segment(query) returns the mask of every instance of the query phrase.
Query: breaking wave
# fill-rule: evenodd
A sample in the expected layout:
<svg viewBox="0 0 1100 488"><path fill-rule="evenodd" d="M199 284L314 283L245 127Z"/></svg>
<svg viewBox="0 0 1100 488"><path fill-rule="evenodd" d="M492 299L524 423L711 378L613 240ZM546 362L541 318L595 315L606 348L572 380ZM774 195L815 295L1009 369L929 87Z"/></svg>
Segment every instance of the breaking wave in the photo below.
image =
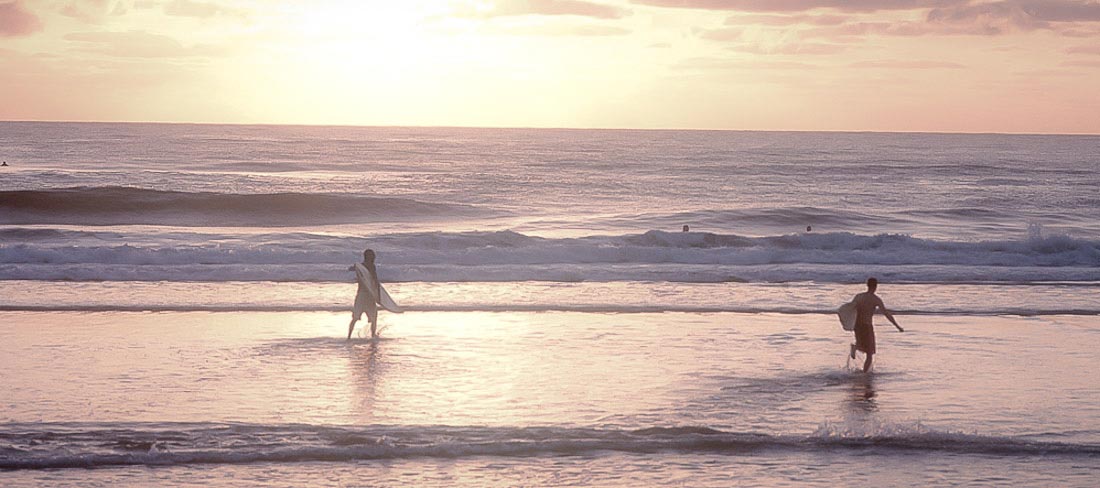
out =
<svg viewBox="0 0 1100 488"><path fill-rule="evenodd" d="M699 426L657 427L633 430L539 427L514 428L510 427L380 426L361 427L200 423L174 424L45 424L7 424L0 428L0 470L79 468L137 465L159 466L205 464L280 463L416 458L459 458L475 456L595 455L605 452L645 453L662 452L706 452L733 455L770 451L827 451L863 454L888 454L892 452L940 452L994 456L1068 456L1100 458L1100 445L1042 441L935 431L918 425L857 434L824 428L810 435L779 435L727 432Z"/></svg>
<svg viewBox="0 0 1100 488"><path fill-rule="evenodd" d="M425 282L514 281L660 281L709 283L726 282L859 282L871 274L896 282L951 283L1001 282L1100 281L1100 241L1066 236L1036 237L1014 240L958 241L929 239L895 234L864 235L849 233L800 234L754 237L729 234L652 232L572 238L546 238L509 231L485 232L428 232L355 237L297 232L250 235L183 232L144 234L29 228L0 229L0 280L135 281L285 281L334 282L350 280L346 269L367 246L379 252L379 271L386 281Z"/></svg>
<svg viewBox="0 0 1100 488"><path fill-rule="evenodd" d="M477 215L485 212L472 206L431 203L404 198L375 197L330 193L290 193L244 194L167 191L126 187L73 187L60 189L0 191L0 224L46 224L113 225L147 224L204 227L228 226L263 227L390 221L413 218L440 218Z"/></svg>

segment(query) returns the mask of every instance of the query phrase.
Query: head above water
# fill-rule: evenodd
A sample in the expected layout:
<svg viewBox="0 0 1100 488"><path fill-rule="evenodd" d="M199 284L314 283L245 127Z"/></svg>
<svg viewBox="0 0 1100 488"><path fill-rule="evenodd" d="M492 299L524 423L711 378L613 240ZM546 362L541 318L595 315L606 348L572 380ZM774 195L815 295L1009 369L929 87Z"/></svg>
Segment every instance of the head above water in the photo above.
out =
<svg viewBox="0 0 1100 488"><path fill-rule="evenodd" d="M371 249L366 249L363 253L363 257L364 261L369 263L374 261L375 257L375 252Z"/></svg>
<svg viewBox="0 0 1100 488"><path fill-rule="evenodd" d="M869 292L873 292L877 289L878 281L875 277L871 277L869 279L868 277L866 284Z"/></svg>

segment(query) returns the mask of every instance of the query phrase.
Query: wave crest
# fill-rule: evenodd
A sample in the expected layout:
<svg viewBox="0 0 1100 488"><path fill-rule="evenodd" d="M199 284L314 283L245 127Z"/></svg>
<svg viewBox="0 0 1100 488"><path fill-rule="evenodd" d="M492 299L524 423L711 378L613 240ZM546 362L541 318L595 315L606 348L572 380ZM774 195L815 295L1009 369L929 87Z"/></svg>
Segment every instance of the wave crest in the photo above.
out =
<svg viewBox="0 0 1100 488"><path fill-rule="evenodd" d="M924 428L877 432L866 435L837 435L817 433L807 436L727 432L699 426L656 427L633 430L537 427L434 427L404 426L338 427L329 426L230 424L121 424L106 426L91 424L10 424L0 428L0 444L8 446L0 452L0 469L44 469L142 465L235 464L265 462L280 463L438 457L573 455L606 452L648 453L662 451L687 452L714 452L733 455L767 450L856 452L911 451L1008 456L1055 456L1100 457L1100 445L1092 444L1033 441L1009 437L986 436L936 431Z"/></svg>
<svg viewBox="0 0 1100 488"><path fill-rule="evenodd" d="M414 218L435 218L476 215L484 211L471 206L431 203L406 198L361 196L346 194L291 193L237 194L169 191L124 187L73 187L42 190L0 191L0 224L47 224L114 225L149 224L205 227L214 226L272 227L327 223L351 223Z"/></svg>

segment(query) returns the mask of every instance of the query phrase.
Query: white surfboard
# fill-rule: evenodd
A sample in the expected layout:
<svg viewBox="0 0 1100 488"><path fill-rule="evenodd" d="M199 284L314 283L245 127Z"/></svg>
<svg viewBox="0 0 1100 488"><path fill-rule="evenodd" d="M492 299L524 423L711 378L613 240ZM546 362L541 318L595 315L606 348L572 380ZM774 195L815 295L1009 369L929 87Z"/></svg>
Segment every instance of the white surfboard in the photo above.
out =
<svg viewBox="0 0 1100 488"><path fill-rule="evenodd" d="M356 277L358 282L367 289L372 299L379 303L382 308L393 313L402 313L403 311L400 306L395 303L383 286L379 285L378 288L382 297L375 297L375 281L371 273L360 263L356 263L355 266Z"/></svg>
<svg viewBox="0 0 1100 488"><path fill-rule="evenodd" d="M854 330L857 317L857 310L855 302L849 302L839 307L837 313L839 319L844 330L850 331Z"/></svg>

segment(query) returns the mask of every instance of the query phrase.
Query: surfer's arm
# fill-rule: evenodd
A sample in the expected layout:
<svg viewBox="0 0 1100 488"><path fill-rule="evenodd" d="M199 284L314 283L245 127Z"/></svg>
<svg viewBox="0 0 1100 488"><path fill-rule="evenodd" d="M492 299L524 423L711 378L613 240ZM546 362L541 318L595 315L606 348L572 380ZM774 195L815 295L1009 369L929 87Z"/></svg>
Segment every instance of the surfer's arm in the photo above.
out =
<svg viewBox="0 0 1100 488"><path fill-rule="evenodd" d="M904 332L904 329L900 326L891 313L884 305L880 299L878 306L881 311L886 318L897 328L899 332Z"/></svg>

